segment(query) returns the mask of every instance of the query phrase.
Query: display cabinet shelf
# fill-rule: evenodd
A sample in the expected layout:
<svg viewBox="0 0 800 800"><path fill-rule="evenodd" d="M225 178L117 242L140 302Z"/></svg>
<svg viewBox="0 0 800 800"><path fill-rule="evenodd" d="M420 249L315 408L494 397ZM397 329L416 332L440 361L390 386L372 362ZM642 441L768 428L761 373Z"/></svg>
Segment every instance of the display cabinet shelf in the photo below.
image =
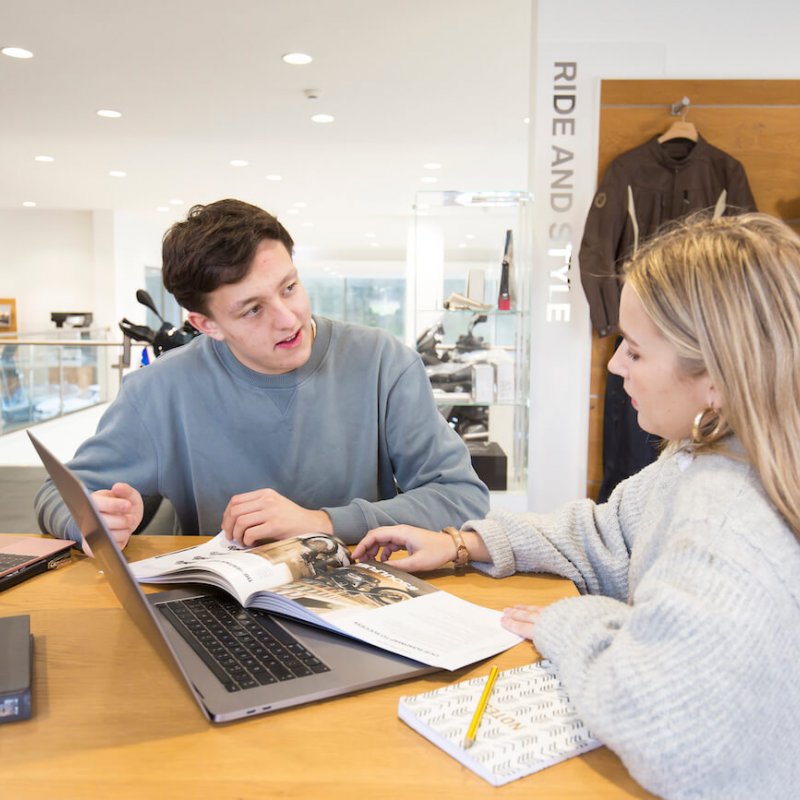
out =
<svg viewBox="0 0 800 800"><path fill-rule="evenodd" d="M470 446L475 466L482 478L491 477L490 488L519 492L526 488L527 472L530 354L531 196L525 192L418 192L415 205L413 304L417 348L425 362L439 409ZM498 480L498 459L505 459L504 480ZM511 308L499 308L501 287L507 300ZM482 303L484 307L457 307L470 301Z"/></svg>

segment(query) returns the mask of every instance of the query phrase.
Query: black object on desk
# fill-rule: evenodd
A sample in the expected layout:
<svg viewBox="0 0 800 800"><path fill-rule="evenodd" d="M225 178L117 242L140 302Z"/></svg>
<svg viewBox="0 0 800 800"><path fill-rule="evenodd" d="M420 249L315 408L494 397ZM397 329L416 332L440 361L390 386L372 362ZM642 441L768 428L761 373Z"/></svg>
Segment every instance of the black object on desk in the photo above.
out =
<svg viewBox="0 0 800 800"><path fill-rule="evenodd" d="M490 490L506 491L507 487L507 456L500 446L496 442L470 441L467 444L470 453L472 464L478 476Z"/></svg>
<svg viewBox="0 0 800 800"><path fill-rule="evenodd" d="M32 709L31 687L33 638L30 632L30 618L27 614L8 617L0 617L0 723L27 719L31 717Z"/></svg>

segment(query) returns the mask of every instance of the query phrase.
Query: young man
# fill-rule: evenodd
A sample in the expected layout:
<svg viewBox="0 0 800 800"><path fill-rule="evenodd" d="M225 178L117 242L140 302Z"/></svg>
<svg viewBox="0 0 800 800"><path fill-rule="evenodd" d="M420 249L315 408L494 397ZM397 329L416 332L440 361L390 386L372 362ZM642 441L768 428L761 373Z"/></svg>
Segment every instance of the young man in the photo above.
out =
<svg viewBox="0 0 800 800"><path fill-rule="evenodd" d="M70 466L85 484L122 548L143 519L143 496L161 496L173 503L182 533L213 534L220 530L246 545L312 531L333 533L352 544L372 528L399 522L433 528L484 516L488 509L488 491L472 469L467 448L436 409L427 375L418 356L385 332L314 316L292 260L293 240L277 219L259 208L235 199L191 208L188 218L169 229L162 244L164 285L188 311L189 321L204 334L129 376L99 424L97 432L79 448ZM54 535L79 541L80 533L49 480L34 500L41 529Z"/></svg>

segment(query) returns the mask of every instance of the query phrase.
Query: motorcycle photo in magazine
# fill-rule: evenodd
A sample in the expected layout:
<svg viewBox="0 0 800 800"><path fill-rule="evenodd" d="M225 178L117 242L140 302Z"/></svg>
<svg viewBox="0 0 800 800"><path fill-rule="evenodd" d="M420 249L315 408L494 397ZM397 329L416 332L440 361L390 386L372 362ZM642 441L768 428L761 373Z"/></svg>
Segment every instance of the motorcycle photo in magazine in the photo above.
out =
<svg viewBox="0 0 800 800"><path fill-rule="evenodd" d="M243 549L221 533L204 544L130 563L131 572L140 583L202 583L220 588L236 599L243 607L261 609L326 629L436 667L454 670L507 650L522 640L500 626L501 612L470 603L383 562L351 562L346 546L334 537L318 532Z"/></svg>

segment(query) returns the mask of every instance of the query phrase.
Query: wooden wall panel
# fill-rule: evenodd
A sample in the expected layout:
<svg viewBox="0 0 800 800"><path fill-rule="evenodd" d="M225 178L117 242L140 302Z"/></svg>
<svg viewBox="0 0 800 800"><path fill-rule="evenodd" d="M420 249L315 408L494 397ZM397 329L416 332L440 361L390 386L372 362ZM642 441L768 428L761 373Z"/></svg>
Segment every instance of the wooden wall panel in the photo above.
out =
<svg viewBox="0 0 800 800"><path fill-rule="evenodd" d="M598 180L615 157L665 130L673 120L669 107L686 96L690 101L687 117L706 140L740 160L744 165L758 208L785 220L800 232L800 80L610 80L602 82L598 162ZM587 496L595 497L602 478L602 424L607 362L612 352L613 337L599 338L593 332L588 454Z"/></svg>
<svg viewBox="0 0 800 800"><path fill-rule="evenodd" d="M800 80L793 79L781 80L723 80L685 79L666 79L662 80L606 80L601 83L601 102L604 106L647 105L669 106L686 95L695 107L704 105L753 106L797 105L800 101Z"/></svg>

